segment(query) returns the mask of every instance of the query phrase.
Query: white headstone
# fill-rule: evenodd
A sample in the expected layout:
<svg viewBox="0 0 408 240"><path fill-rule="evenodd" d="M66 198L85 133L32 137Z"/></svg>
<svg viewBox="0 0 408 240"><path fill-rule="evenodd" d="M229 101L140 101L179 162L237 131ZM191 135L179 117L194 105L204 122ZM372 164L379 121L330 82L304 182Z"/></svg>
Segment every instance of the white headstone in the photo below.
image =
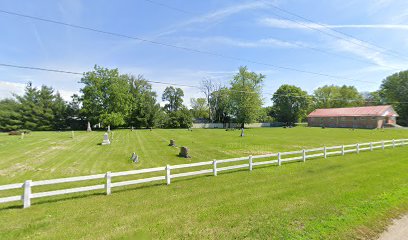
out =
<svg viewBox="0 0 408 240"><path fill-rule="evenodd" d="M244 137L244 128L241 128L241 137Z"/></svg>
<svg viewBox="0 0 408 240"><path fill-rule="evenodd" d="M109 145L110 143L109 137L108 133L105 133L104 135L104 139L102 143L102 145Z"/></svg>
<svg viewBox="0 0 408 240"><path fill-rule="evenodd" d="M89 121L88 120L87 128L87 132L91 132L92 131L91 126Z"/></svg>
<svg viewBox="0 0 408 240"><path fill-rule="evenodd" d="M111 132L110 127L110 125L108 125L107 132Z"/></svg>

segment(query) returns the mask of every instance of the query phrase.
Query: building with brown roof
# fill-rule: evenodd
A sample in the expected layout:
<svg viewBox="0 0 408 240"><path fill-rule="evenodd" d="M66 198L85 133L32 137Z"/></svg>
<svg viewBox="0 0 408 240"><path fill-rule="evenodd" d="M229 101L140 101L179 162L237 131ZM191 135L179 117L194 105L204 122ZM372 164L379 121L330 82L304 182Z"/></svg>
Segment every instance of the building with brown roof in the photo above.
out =
<svg viewBox="0 0 408 240"><path fill-rule="evenodd" d="M396 126L396 118L398 115L395 111L391 105L384 105L382 106L352 107L348 108L339 108L321 109L317 109L310 113L307 118L308 120L308 126L317 127L349 128L363 128L370 129Z"/></svg>

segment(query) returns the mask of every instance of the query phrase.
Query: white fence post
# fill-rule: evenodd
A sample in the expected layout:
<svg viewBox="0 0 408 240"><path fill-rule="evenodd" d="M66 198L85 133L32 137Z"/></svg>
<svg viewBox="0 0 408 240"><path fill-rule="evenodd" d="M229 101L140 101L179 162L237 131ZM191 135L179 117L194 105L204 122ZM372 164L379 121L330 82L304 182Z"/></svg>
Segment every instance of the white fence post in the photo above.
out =
<svg viewBox="0 0 408 240"><path fill-rule="evenodd" d="M170 172L170 165L166 165L166 183L168 186L171 182L170 175L171 177Z"/></svg>
<svg viewBox="0 0 408 240"><path fill-rule="evenodd" d="M302 159L304 163L306 160L306 151L304 148L302 151Z"/></svg>
<svg viewBox="0 0 408 240"><path fill-rule="evenodd" d="M342 156L343 155L345 154L344 149L344 145L342 145L341 152Z"/></svg>
<svg viewBox="0 0 408 240"><path fill-rule="evenodd" d="M327 158L327 150L325 145L324 148L324 158Z"/></svg>
<svg viewBox="0 0 408 240"><path fill-rule="evenodd" d="M382 141L382 150L384 150L385 146L384 145L384 141Z"/></svg>
<svg viewBox="0 0 408 240"><path fill-rule="evenodd" d="M23 207L26 208L30 207L31 205L31 182L33 181L29 180L26 180L24 184L24 188L23 201Z"/></svg>
<svg viewBox="0 0 408 240"><path fill-rule="evenodd" d="M360 151L360 145L358 144L356 144L356 151L358 155Z"/></svg>
<svg viewBox="0 0 408 240"><path fill-rule="evenodd" d="M105 187L106 195L110 195L111 193L111 173L109 170L106 174L105 179L106 177L106 182Z"/></svg>
<svg viewBox="0 0 408 240"><path fill-rule="evenodd" d="M392 147L395 148L395 140L393 138L392 143Z"/></svg>
<svg viewBox="0 0 408 240"><path fill-rule="evenodd" d="M249 170L252 171L253 169L253 159L251 154L249 157Z"/></svg>
<svg viewBox="0 0 408 240"><path fill-rule="evenodd" d="M213 172L214 176L217 176L217 162L214 158L213 163Z"/></svg>
<svg viewBox="0 0 408 240"><path fill-rule="evenodd" d="M373 151L373 145L371 141L370 144L370 151Z"/></svg>
<svg viewBox="0 0 408 240"><path fill-rule="evenodd" d="M277 156L278 158L278 166L281 166L281 154L279 151Z"/></svg>

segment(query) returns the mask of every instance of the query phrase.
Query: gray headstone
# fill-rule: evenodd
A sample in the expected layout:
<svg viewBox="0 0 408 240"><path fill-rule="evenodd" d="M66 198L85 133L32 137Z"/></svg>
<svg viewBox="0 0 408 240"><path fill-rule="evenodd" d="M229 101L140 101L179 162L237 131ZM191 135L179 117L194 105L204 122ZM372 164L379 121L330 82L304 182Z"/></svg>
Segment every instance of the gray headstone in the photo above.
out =
<svg viewBox="0 0 408 240"><path fill-rule="evenodd" d="M179 156L182 157L187 158L191 158L191 156L189 154L189 149L186 147L181 147L180 150Z"/></svg>
<svg viewBox="0 0 408 240"><path fill-rule="evenodd" d="M239 136L244 137L244 128L241 128L241 135Z"/></svg>
<svg viewBox="0 0 408 240"><path fill-rule="evenodd" d="M171 146L175 147L176 145L175 140L171 139L170 142L169 146Z"/></svg>
<svg viewBox="0 0 408 240"><path fill-rule="evenodd" d="M133 151L131 158L130 158L132 162L136 163L140 161L139 160L138 155L136 155Z"/></svg>
<svg viewBox="0 0 408 240"><path fill-rule="evenodd" d="M110 143L109 137L108 133L106 133L104 134L104 138L102 144L103 145L109 145Z"/></svg>

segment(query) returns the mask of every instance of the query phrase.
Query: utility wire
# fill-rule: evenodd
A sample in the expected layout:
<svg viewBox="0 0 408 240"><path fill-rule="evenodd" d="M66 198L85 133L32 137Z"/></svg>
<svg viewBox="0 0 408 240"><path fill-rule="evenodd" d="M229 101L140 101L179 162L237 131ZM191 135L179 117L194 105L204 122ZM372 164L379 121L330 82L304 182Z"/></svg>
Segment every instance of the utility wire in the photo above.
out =
<svg viewBox="0 0 408 240"><path fill-rule="evenodd" d="M65 26L79 29L86 30L108 35L130 39L138 40L139 41L162 46L174 48L190 52L223 58L233 60L246 62L271 67L277 69L281 69L296 72L325 77L335 79L341 79L360 82L369 83L375 83L375 82L339 76L323 73L300 69L289 67L280 66L276 65L253 60L223 54L186 47L174 45L166 43L146 39L108 31L67 23L38 17L23 14L2 10L0 8L0 13L37 20L39 21L51 23Z"/></svg>
<svg viewBox="0 0 408 240"><path fill-rule="evenodd" d="M312 95L307 95L303 96L294 94L281 94L275 93L263 92L263 94L274 96L282 96L300 98L307 98L325 100L341 101L356 102L368 102L377 103L377 101L373 101L358 99L333 98L319 97ZM78 75L83 75L83 73L71 71L55 69L45 68L41 67L37 67L18 65L0 63L0 66L6 67L10 67L24 69L34 70L60 73ZM147 82L157 84L176 86L184 87L188 87L192 88L201 89L201 87L196 85L181 84L166 82L158 81L144 80ZM258 94L260 92L254 91L248 91L232 90L228 90L233 92L248 93ZM408 104L408 102L384 102L384 104Z"/></svg>
<svg viewBox="0 0 408 240"><path fill-rule="evenodd" d="M353 44L363 47L372 49L377 51L380 50L380 52L388 52L390 56L391 55L404 58L404 59L408 59L408 57L404 56L397 52L383 47L375 44L371 42L360 39L350 34L334 29L330 28L327 26L323 24L319 23L295 13L289 11L277 6L272 3L265 0L259 0L261 1L270 4L270 6L280 11L285 13L296 17L321 27L330 31L332 31L352 39L352 40L332 34L315 27L311 27L311 26L303 23L296 20L287 18L282 16L283 15L274 14L274 15L296 23L302 25L306 27L330 36L347 41ZM365 43L371 46L368 46L361 43Z"/></svg>
<svg viewBox="0 0 408 240"><path fill-rule="evenodd" d="M297 43L291 43L298 46L302 48L306 48L314 51L323 53L347 59L349 59L367 64L384 67L395 70L401 70L401 69L390 66L384 65L380 65L376 63L368 61L363 60L358 58L351 57L338 54L320 49L304 45ZM185 11L185 10L178 8L173 7L169 5L150 0L143 0L163 7L164 7L177 11L189 14L193 14L195 13ZM313 30L318 30L315 28L313 28L305 24L303 24L292 19L287 18L280 15L274 14L274 15L296 23L300 25L300 24ZM338 37L338 36L327 33L330 36L349 41L348 39ZM281 11L286 11L274 5L270 5L273 7ZM344 34L351 38L353 38L363 42L363 40L360 40L350 35ZM325 25L313 22L315 24L327 28ZM362 46L366 48L368 47L365 45L360 44L359 46ZM261 1L270 4L272 4L268 2L263 0L259 0ZM325 34L326 34L326 32L322 31L319 31ZM379 49L381 47L375 46ZM351 43L355 44L357 43L353 42ZM300 17L302 16L297 16ZM310 21L312 20L307 20ZM337 30L332 30L335 31Z"/></svg>

